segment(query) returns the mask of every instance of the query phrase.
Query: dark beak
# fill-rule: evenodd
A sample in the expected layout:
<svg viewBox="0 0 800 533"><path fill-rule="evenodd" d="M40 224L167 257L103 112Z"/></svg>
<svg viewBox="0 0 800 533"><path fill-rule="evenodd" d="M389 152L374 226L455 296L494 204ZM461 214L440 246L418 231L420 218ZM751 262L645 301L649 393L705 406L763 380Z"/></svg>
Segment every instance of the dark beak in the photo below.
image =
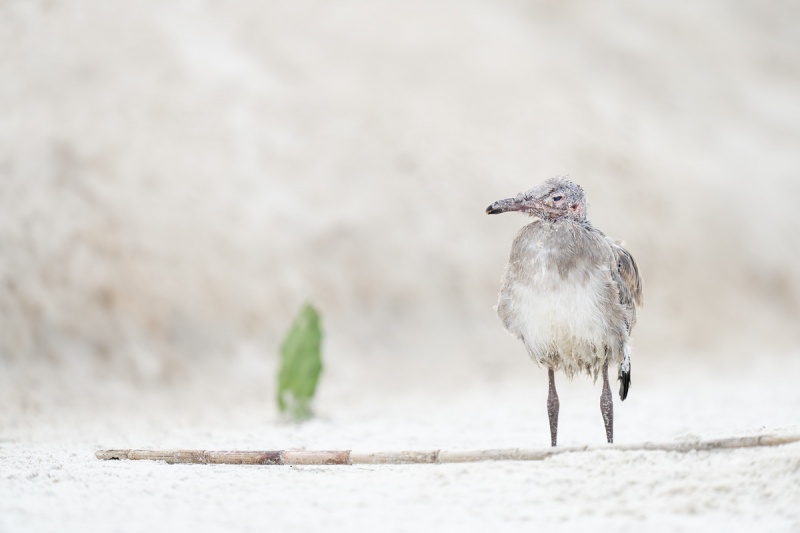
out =
<svg viewBox="0 0 800 533"><path fill-rule="evenodd" d="M486 207L486 214L497 214L512 211L519 211L525 208L525 202L519 198L509 198L505 199L499 200Z"/></svg>

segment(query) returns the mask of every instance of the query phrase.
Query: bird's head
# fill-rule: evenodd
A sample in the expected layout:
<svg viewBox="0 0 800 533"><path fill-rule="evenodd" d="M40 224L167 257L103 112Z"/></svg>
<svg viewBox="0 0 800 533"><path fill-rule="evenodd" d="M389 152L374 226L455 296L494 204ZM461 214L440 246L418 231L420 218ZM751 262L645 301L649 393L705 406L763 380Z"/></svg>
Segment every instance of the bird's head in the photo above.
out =
<svg viewBox="0 0 800 533"><path fill-rule="evenodd" d="M571 219L577 221L586 221L586 199L583 189L577 184L563 177L554 177L535 187L514 197L496 201L486 208L486 214L496 214L511 211L519 211L546 220L553 221L561 219Z"/></svg>

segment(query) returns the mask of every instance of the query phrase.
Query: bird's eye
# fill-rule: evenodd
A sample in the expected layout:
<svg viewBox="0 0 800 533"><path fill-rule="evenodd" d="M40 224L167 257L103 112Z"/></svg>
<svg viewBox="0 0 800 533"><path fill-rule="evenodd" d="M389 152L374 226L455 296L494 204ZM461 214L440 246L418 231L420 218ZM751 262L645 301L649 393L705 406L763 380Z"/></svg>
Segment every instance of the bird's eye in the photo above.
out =
<svg viewBox="0 0 800 533"><path fill-rule="evenodd" d="M557 202L562 200L563 198L563 196L561 195L557 195L552 198L553 201Z"/></svg>

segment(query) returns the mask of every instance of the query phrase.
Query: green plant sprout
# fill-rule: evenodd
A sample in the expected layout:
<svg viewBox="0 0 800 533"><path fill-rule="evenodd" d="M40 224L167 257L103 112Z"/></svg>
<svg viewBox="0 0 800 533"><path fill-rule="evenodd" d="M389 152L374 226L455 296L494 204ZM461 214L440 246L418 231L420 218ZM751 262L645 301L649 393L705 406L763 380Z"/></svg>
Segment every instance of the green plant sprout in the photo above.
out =
<svg viewBox="0 0 800 533"><path fill-rule="evenodd" d="M312 415L311 402L315 393L322 367L321 352L322 333L319 314L313 306L306 304L301 310L288 332L281 346L281 364L278 379L278 392L277 399L279 410L296 421L308 420Z"/></svg>

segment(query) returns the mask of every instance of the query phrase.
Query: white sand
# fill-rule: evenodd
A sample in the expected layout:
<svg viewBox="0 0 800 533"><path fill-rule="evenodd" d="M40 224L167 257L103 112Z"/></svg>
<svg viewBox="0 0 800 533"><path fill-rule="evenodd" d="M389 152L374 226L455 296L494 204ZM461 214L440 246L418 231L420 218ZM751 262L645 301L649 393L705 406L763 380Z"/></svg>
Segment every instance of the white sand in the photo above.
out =
<svg viewBox="0 0 800 533"><path fill-rule="evenodd" d="M545 406L545 379L531 368L530 374L498 384L476 382L457 393L444 392L430 379L421 379L412 393L383 392L357 383L326 389L320 400L320 418L302 425L279 423L270 397L256 386L269 372L255 372L247 384L219 381L220 389L205 392L189 386L143 390L108 383L92 395L93 401L73 397L61 406L43 393L18 415L14 404L0 420L0 531L80 531L104 529L123 531L303 531L520 530L545 526L548 530L761 531L797 531L800 523L800 445L706 453L622 452L611 451L564 455L544 461L443 465L310 467L167 465L163 463L95 460L93 451L108 448L280 449L285 448L378 450L401 449L460 449L545 446L549 439ZM616 442L665 441L768 433L799 433L800 387L796 387L797 361L777 358L721 376L702 363L687 371L669 371L667 364L651 364L639 372L628 401L616 404ZM577 379L572 383L561 382L561 444L602 443L604 435L599 409L599 385Z"/></svg>

